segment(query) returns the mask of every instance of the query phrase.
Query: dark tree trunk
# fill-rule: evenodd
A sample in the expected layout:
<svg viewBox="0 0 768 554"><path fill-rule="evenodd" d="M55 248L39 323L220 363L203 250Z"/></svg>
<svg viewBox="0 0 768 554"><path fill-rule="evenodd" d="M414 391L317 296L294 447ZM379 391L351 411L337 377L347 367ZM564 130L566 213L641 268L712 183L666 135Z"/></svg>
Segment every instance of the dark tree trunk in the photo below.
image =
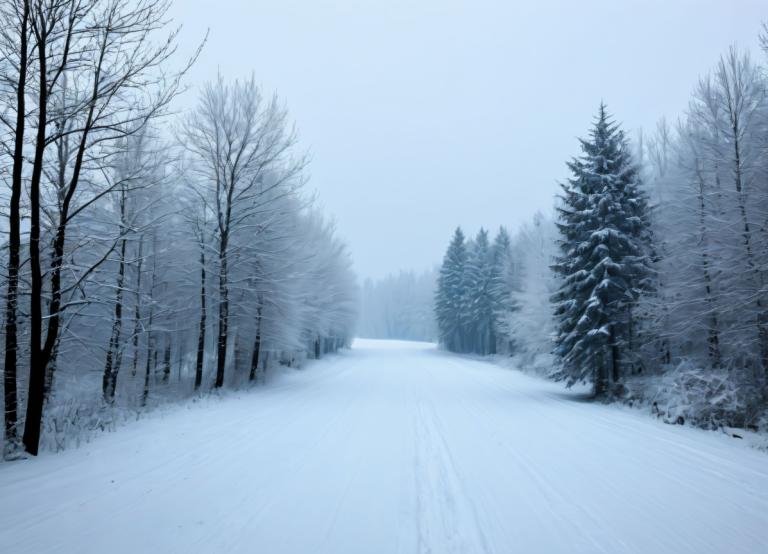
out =
<svg viewBox="0 0 768 554"><path fill-rule="evenodd" d="M258 371L261 343L261 306L257 310L256 333L255 335L252 356L249 380L253 382L256 378Z"/></svg>
<svg viewBox="0 0 768 554"><path fill-rule="evenodd" d="M180 337L177 341L177 382L181 383L182 379L182 375L184 362L184 350L186 345Z"/></svg>
<svg viewBox="0 0 768 554"><path fill-rule="evenodd" d="M150 390L150 379L152 367L152 362L154 346L153 324L154 310L154 292L156 276L156 259L153 250L153 261L151 285L149 293L149 310L147 327L146 352L146 358L143 390L141 403L142 407L146 406Z"/></svg>
<svg viewBox="0 0 768 554"><path fill-rule="evenodd" d="M38 454L44 398L45 376L47 360L42 347L43 326L42 309L42 296L43 292L40 250L40 188L46 139L48 86L47 77L47 63L46 36L38 36L37 43L39 72L38 87L38 117L33 166L29 189L30 211L29 259L31 274L30 303L30 360L27 407L23 440L26 451L33 455ZM41 28L40 33L46 32ZM50 321L49 326L54 323Z"/></svg>
<svg viewBox="0 0 768 554"><path fill-rule="evenodd" d="M257 377L260 354L261 342L261 338L259 333L257 332L254 342L253 349L249 379L250 381L254 381Z"/></svg>
<svg viewBox="0 0 768 554"><path fill-rule="evenodd" d="M205 350L206 319L207 315L206 310L206 270L204 245L201 244L200 263L201 267L200 306L201 311L200 315L197 348L194 388L197 391L201 385L203 370Z"/></svg>
<svg viewBox="0 0 768 554"><path fill-rule="evenodd" d="M14 448L18 439L17 426L18 401L17 396L17 352L18 346L17 323L18 286L20 258L20 201L22 189L23 154L26 110L25 101L28 58L28 43L27 39L29 12L29 2L24 2L24 8L20 30L19 71L17 88L16 125L14 136L14 145L11 192L9 211L9 232L8 247L9 251L6 302L6 317L4 363L4 409L5 439L10 448Z"/></svg>
<svg viewBox="0 0 768 554"><path fill-rule="evenodd" d="M152 352L154 345L154 337L151 329L153 313L150 307L149 321L148 322L150 329L147 333L147 341L146 358L143 388L141 406L146 407L150 390L152 366Z"/></svg>
<svg viewBox="0 0 768 554"><path fill-rule="evenodd" d="M115 397L117 377L121 366L121 338L122 324L123 294L125 275L125 263L127 242L124 236L125 232L125 190L122 190L120 202L121 218L121 241L115 302L114 309L114 316L110 340L107 351L104 373L102 383L103 399L108 403L112 403Z"/></svg>
<svg viewBox="0 0 768 554"><path fill-rule="evenodd" d="M227 353L228 331L228 311L229 306L228 291L227 258L226 254L227 242L226 234L223 234L220 243L220 248L219 259L220 263L219 282L219 302L218 325L217 354L217 368L215 380L215 388L223 387Z"/></svg>
<svg viewBox="0 0 768 554"><path fill-rule="evenodd" d="M595 376L594 391L596 396L604 396L608 389L608 372L604 361L601 357L595 370Z"/></svg>
<svg viewBox="0 0 768 554"><path fill-rule="evenodd" d="M615 332L612 325L611 332L611 378L613 385L617 385L621 383L621 368L620 351Z"/></svg>
<svg viewBox="0 0 768 554"><path fill-rule="evenodd" d="M59 337L61 318L61 276L70 206L77 187L84 160L94 116L96 99L100 78L100 66L94 73L94 89L79 142L70 180L65 189L62 182L58 224L55 235L50 270L50 301L48 307L47 327L43 344L42 294L43 290L40 245L40 185L46 145L47 107L49 88L53 83L48 83L47 48L49 23L45 19L46 14L39 12L37 41L39 80L38 103L38 124L33 165L29 188L30 216L29 264L31 269L30 312L30 374L24 436L23 441L26 449L30 454L37 455L45 400L45 386L46 372ZM66 66L69 44L68 37L59 70Z"/></svg>
<svg viewBox="0 0 768 554"><path fill-rule="evenodd" d="M137 374L139 356L139 336L141 328L141 283L143 259L142 260L143 242L143 235L139 240L137 267L136 289L135 294L134 319L134 326L132 335L133 355L131 374L134 378Z"/></svg>
<svg viewBox="0 0 768 554"><path fill-rule="evenodd" d="M163 365L162 378L163 384L168 384L170 376L171 370L171 358L172 342L172 338L169 332L166 337L166 341L165 346L163 357Z"/></svg>

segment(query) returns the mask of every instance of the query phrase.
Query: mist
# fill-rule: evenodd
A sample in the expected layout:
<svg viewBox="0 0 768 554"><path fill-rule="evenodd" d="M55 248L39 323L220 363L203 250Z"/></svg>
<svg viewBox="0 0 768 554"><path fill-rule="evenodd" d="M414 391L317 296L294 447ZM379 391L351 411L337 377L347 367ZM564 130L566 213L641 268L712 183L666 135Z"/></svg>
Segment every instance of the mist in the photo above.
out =
<svg viewBox="0 0 768 554"><path fill-rule="evenodd" d="M0 0L0 333L3 416L0 464L0 553L156 553L529 554L709 554L765 552L768 506L768 16L764 0L466 0Z"/></svg>
<svg viewBox="0 0 768 554"><path fill-rule="evenodd" d="M547 0L534 2L423 0L418 1L300 0L219 0L214 7L207 0L186 0L173 6L174 19L183 26L183 45L190 51L209 29L209 40L187 81L194 89L218 71L229 78L254 76L267 90L279 92L300 127L302 145L311 151L311 187L319 192L321 203L336 220L340 235L349 243L358 276L378 278L400 270L428 270L439 262L450 232L461 223L474 234L480 226L517 228L538 210L550 213L558 182L567 176L566 163L602 99L629 132L652 131L659 117L675 118L686 109L693 86L730 43L755 50L761 21L766 15L764 2L720 0L589 1Z"/></svg>

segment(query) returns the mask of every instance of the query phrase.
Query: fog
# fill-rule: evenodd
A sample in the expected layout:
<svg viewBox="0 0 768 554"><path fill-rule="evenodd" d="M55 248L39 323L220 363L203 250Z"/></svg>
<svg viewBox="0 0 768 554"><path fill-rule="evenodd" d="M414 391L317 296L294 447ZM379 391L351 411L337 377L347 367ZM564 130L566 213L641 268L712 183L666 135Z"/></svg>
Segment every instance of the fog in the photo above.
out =
<svg viewBox="0 0 768 554"><path fill-rule="evenodd" d="M316 190L326 211L334 215L341 236L348 241L360 277L379 277L400 269L425 269L439 262L453 228L460 223L473 233L479 226L519 225L537 210L550 211L558 180L566 177L565 161L577 151L576 137L585 134L602 98L626 130L651 129L662 114L674 119L684 111L696 81L731 43L754 48L760 24L768 15L762 0L589 1L547 0L534 2L422 0L418 1L320 0L313 2L294 0L184 0L173 7L173 16L184 25L181 44L190 51L210 27L209 41L188 80L192 88L220 72L227 78L254 76L267 90L278 91L299 126L303 145L312 153L310 188ZM183 101L193 103L194 89Z"/></svg>
<svg viewBox="0 0 768 554"><path fill-rule="evenodd" d="M0 436L0 552L108 554L164 552L503 553L643 552L685 554L765 552L768 523L768 12L765 0L334 0L1 0L0 5L0 378L3 412Z"/></svg>

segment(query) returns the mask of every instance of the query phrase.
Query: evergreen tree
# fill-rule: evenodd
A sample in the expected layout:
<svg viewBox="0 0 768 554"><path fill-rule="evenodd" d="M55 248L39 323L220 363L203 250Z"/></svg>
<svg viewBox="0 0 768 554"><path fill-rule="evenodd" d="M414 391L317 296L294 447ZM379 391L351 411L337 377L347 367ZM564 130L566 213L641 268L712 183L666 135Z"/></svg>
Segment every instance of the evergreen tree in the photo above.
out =
<svg viewBox="0 0 768 554"><path fill-rule="evenodd" d="M490 291L493 303L493 330L494 342L493 347L494 353L511 353L511 345L509 333L509 324L510 314L516 310L512 297L513 292L519 289L518 277L512 254L511 240L506 228L501 226L495 238L492 247L491 272L491 280Z"/></svg>
<svg viewBox="0 0 768 554"><path fill-rule="evenodd" d="M580 139L582 155L567 164L573 175L563 186L562 206L558 209L561 253L553 268L563 278L563 285L553 297L559 326L556 338L556 352L561 361L560 376L571 384L578 381L592 381L596 394L603 394L621 383L623 369L632 363L633 307L649 280L649 263L650 237L647 200L641 188L637 169L632 159L628 142L619 126L610 119L602 103L589 139Z"/></svg>
<svg viewBox="0 0 768 554"><path fill-rule="evenodd" d="M467 248L464 235L461 228L457 228L444 258L440 271L435 301L435 309L440 343L448 350L457 352L464 351L465 347L464 307L466 279L465 274L467 262Z"/></svg>
<svg viewBox="0 0 768 554"><path fill-rule="evenodd" d="M481 228L473 243L468 260L466 274L466 307L463 313L467 338L466 350L483 355L492 353L495 348L495 341L493 321L495 308L494 297L492 291L492 261L493 253L488 240L488 232Z"/></svg>

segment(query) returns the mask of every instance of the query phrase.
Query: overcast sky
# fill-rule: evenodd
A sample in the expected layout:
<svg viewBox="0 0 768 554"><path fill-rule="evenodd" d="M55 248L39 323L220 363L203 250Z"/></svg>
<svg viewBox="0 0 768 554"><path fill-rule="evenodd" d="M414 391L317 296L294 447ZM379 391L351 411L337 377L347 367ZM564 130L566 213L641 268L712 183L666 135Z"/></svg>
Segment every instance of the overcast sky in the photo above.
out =
<svg viewBox="0 0 768 554"><path fill-rule="evenodd" d="M566 176L565 161L577 152L576 136L584 135L602 98L627 130L651 129L662 114L675 119L686 107L693 86L732 42L755 50L761 21L768 19L766 0L465 0L176 0L173 15L183 26L183 45L187 50L210 28L209 42L187 81L193 86L214 78L218 69L227 78L247 77L252 72L267 91L278 91L300 129L302 145L312 153L310 188L317 190L326 212L336 220L339 233L348 242L360 277L379 277L400 269L424 269L439 262L456 224L473 233L482 225L494 229L503 224L514 229L538 210L550 212L557 181ZM183 101L194 101L194 89Z"/></svg>

